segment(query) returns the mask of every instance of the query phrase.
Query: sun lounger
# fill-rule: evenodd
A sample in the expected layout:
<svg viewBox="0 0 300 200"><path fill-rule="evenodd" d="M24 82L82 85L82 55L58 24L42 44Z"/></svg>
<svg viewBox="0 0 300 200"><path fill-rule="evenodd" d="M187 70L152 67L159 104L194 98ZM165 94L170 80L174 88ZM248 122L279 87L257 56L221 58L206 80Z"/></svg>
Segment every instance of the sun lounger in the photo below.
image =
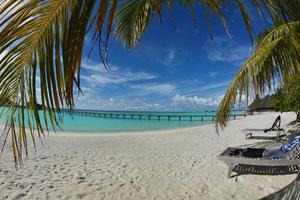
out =
<svg viewBox="0 0 300 200"><path fill-rule="evenodd" d="M284 130L280 127L281 125L281 116L279 115L276 119L273 124L269 129L265 129L264 132L266 133L270 131L280 131Z"/></svg>
<svg viewBox="0 0 300 200"><path fill-rule="evenodd" d="M295 166L300 167L300 143L299 141L291 146L292 143L295 139L294 140L285 145L278 150L274 151L271 151L267 149L261 148L228 148L224 151L218 156L219 160L223 161L228 164L229 168L227 176L229 178L231 177L232 171L235 167L239 165L258 166L274 167L285 166L294 169ZM281 155L275 156L277 155L273 153L277 153L285 147L291 148L287 151L282 151ZM300 136L298 136L298 141L300 138Z"/></svg>
<svg viewBox="0 0 300 200"><path fill-rule="evenodd" d="M271 131L276 131L276 138L279 139L284 136L285 136L285 130L279 126L281 126L281 116L279 115L276 119L271 127L266 129L247 129L243 130L248 132L245 133L245 137L246 141L248 139L252 139L253 137L253 132L256 131L263 131L264 133L273 132Z"/></svg>

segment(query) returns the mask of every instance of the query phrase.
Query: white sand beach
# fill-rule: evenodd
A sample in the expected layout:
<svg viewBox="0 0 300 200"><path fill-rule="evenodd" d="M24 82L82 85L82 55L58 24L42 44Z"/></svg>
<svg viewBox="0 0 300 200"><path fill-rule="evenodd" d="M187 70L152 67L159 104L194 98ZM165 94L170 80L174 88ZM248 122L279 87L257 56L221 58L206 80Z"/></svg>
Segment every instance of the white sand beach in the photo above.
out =
<svg viewBox="0 0 300 200"><path fill-rule="evenodd" d="M263 142L265 140L245 140L245 136L242 130L249 128L269 128L279 113L265 113L260 115L247 116L246 118L230 122L227 128L216 135L214 125L208 125L190 128L145 132L101 134L71 133L59 133L55 135L51 133L42 141L46 142L42 146L38 140L38 152L34 152L32 142L30 148L29 158L24 159L24 166L16 172L10 152L5 151L0 161L0 199L114 199L126 199L130 200L137 199L216 199L258 199L277 191L292 182L297 174L270 176L272 175L242 175L227 179L226 175L228 168L226 164L216 158L226 147ZM282 113L282 125L292 122L297 116L293 113Z"/></svg>

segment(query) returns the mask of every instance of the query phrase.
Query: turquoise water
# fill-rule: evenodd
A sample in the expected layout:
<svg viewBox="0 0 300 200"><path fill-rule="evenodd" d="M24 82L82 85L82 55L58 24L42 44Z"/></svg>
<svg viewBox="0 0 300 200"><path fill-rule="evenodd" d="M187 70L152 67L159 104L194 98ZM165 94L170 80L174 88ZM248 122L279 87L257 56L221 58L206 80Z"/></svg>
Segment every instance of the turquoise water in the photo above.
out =
<svg viewBox="0 0 300 200"><path fill-rule="evenodd" d="M191 121L193 122L187 121L164 120L160 120L150 119L152 120L144 119L141 120L137 119L129 119L103 118L84 116L76 116L64 115L62 122L62 126L63 130L68 131L77 131L82 132L80 131L97 132L108 132L129 131L152 130L167 129L185 127L198 126L196 125L207 124L211 122L206 121L202 122L198 121Z"/></svg>
<svg viewBox="0 0 300 200"><path fill-rule="evenodd" d="M132 131L140 131L153 130L170 129L188 127L196 126L213 123L212 118L216 113L212 111L200 112L151 112L115 111L110 111L108 112L114 114L119 113L132 115L143 115L142 119L136 116L132 119L128 115L125 120L122 116L110 118L75 115L72 115L64 113L60 115L60 124L62 131L83 132L109 132ZM207 117L204 117L202 122L200 117L194 117L200 115L207 115ZM156 115L163 115L159 121ZM148 115L153 115L149 121L148 119ZM180 122L178 119L178 115L182 116ZM194 116L191 122L189 116ZM171 116L169 121L167 116ZM57 126L55 130L60 130ZM39 114L42 114L41 110ZM238 114L237 112L234 114ZM1 121L3 122L3 118Z"/></svg>

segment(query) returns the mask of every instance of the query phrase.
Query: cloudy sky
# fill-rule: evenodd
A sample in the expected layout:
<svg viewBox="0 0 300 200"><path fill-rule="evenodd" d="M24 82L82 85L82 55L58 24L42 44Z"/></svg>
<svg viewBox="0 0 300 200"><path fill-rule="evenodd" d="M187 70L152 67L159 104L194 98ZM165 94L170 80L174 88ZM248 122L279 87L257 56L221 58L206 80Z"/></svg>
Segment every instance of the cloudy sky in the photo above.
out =
<svg viewBox="0 0 300 200"><path fill-rule="evenodd" d="M76 108L91 109L130 110L197 110L214 109L218 104L231 80L241 65L251 53L252 47L240 14L235 7L226 11L230 30L230 38L217 18L212 19L213 33L211 38L206 21L204 20L203 13L199 12L197 22L194 23L189 12L185 9L175 8L174 13L175 28L170 20L168 12L164 12L162 24L157 21L155 17L135 49L127 49L118 41L111 38L109 48L109 61L112 68L106 72L96 47L88 59L88 53L91 47L91 34L87 34L85 45L82 66L81 76L83 95L76 96ZM258 32L260 28L254 20L254 30Z"/></svg>

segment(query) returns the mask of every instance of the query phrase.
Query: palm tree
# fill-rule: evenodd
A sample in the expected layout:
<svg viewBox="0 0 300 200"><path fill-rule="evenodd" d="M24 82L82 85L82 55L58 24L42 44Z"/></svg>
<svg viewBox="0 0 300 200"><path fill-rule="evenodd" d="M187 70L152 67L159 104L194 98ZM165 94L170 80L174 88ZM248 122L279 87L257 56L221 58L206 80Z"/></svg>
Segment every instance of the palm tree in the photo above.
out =
<svg viewBox="0 0 300 200"><path fill-rule="evenodd" d="M262 95L266 92L274 91L276 83L281 83L296 74L299 74L300 70L300 0L290 0L288 1L274 1L275 8L278 9L279 15L272 16L274 23L273 27L264 31L257 36L255 50L251 56L242 66L232 81L219 106L216 121L216 128L222 128L226 126L229 117L230 109L235 106L236 102L240 102L242 98L242 94L246 96L247 104L250 96Z"/></svg>
<svg viewBox="0 0 300 200"><path fill-rule="evenodd" d="M22 1L0 0L0 95L0 106L8 101L11 102L7 108L3 109L0 116L6 119L4 132L2 138L5 144L8 139L11 141L14 159L17 165L21 163L23 154L27 155L27 143L29 136L35 144L35 128L38 136L44 135L43 121L47 128L58 123L57 113L63 108L72 109L74 105L74 93L76 87L80 92L80 72L82 53L86 34L90 31L94 32L91 48L95 45L99 45L102 61L108 69L108 39L113 34L115 38L130 48L135 46L154 16L162 17L161 13L164 7L171 9L176 2L172 0L80 0L30 0ZM252 38L250 19L245 4L240 0L181 0L180 5L188 7L194 20L195 18L195 9L202 9L209 25L209 16L217 15L227 32L226 18L223 13L222 8L233 4L237 6L242 14L248 31ZM252 0L251 2L260 14L266 10L272 16L279 16L276 4L277 0ZM38 111L38 102L41 102L42 118ZM286 30L287 24L280 28ZM41 91L36 90L38 83ZM24 130L26 124L28 129Z"/></svg>

